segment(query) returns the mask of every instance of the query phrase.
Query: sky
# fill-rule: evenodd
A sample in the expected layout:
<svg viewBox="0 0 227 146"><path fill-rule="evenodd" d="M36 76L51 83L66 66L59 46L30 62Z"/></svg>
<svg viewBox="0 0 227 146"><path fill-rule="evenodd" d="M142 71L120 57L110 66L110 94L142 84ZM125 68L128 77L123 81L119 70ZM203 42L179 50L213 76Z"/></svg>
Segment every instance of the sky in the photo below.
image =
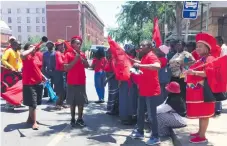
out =
<svg viewBox="0 0 227 146"><path fill-rule="evenodd" d="M107 35L106 28L111 27L117 27L117 25L115 15L119 13L121 9L121 5L125 3L125 1L90 1L88 2L92 3L94 7L95 7L98 14L100 18L101 18L105 25L104 34L106 37Z"/></svg>

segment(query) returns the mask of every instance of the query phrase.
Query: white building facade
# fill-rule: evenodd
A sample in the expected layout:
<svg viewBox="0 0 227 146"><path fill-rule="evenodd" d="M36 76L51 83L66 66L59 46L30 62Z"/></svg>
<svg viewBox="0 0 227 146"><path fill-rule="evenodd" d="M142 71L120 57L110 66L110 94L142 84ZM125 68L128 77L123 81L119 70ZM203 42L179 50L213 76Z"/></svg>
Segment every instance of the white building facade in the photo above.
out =
<svg viewBox="0 0 227 146"><path fill-rule="evenodd" d="M47 35L46 24L46 2L44 1L29 1L27 2L23 1L19 2L7 1L2 1L1 4L1 9L0 11L1 15L1 19L6 22L11 29L12 31L12 35L16 37L19 41L23 43L28 41L32 38L38 39L42 37Z"/></svg>

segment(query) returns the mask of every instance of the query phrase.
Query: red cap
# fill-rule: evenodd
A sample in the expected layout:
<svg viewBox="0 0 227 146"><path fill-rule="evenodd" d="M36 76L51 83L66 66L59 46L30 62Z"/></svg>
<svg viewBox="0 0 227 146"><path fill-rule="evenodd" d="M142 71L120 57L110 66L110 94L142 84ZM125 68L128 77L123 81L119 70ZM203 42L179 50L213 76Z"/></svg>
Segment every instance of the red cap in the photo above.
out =
<svg viewBox="0 0 227 146"><path fill-rule="evenodd" d="M180 85L176 82L170 82L170 83L166 85L165 89L170 92L173 93L180 93L181 92L180 89Z"/></svg>
<svg viewBox="0 0 227 146"><path fill-rule="evenodd" d="M196 41L197 43L200 42L208 46L210 50L211 53L215 48L216 50L216 41L214 37L207 33L200 33L196 35Z"/></svg>
<svg viewBox="0 0 227 146"><path fill-rule="evenodd" d="M80 41L82 44L83 41L81 37L79 36L75 36L71 38L71 40L76 39Z"/></svg>

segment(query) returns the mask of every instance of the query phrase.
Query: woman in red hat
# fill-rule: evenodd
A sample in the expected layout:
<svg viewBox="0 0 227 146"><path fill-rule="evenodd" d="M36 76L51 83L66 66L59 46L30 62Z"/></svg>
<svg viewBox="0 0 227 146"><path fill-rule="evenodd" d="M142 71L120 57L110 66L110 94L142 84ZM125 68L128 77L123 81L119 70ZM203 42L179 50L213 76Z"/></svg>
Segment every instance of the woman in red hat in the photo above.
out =
<svg viewBox="0 0 227 146"><path fill-rule="evenodd" d="M186 71L186 76L187 74L186 80L187 84L186 91L187 117L193 119L199 119L199 130L195 133L189 135L192 137L189 142L194 143L202 143L207 142L207 140L205 136L207 129L209 121L209 118L213 116L215 111L215 103L214 101L208 102L203 102L206 97L205 98L203 93L204 89L204 81L207 77L207 81L208 80L213 77L211 74L213 67L212 61L214 60L214 57L209 53L214 52L213 49L216 49L216 42L214 37L208 34L204 33L199 33L196 37L197 46L196 50L197 52L201 57L201 59L196 62L196 63L192 65L188 71ZM203 64L208 63L210 64L205 65Z"/></svg>
<svg viewBox="0 0 227 146"><path fill-rule="evenodd" d="M164 102L164 103L158 106L157 109L158 128L158 132L159 136L170 136L170 128L181 128L186 126L186 119L184 118L186 115L186 106L184 101L180 93L180 85L176 82L170 82L165 88L168 93L169 91L167 99Z"/></svg>

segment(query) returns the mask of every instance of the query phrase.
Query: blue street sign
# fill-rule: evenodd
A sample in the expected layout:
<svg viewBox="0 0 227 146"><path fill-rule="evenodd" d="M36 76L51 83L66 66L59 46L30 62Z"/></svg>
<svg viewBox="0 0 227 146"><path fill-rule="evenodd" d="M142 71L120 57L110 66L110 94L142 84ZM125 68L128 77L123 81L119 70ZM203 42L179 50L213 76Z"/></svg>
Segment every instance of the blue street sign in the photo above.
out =
<svg viewBox="0 0 227 146"><path fill-rule="evenodd" d="M197 18L198 4L200 2L196 1L185 1L184 4L182 13L182 17L185 19L195 19Z"/></svg>

